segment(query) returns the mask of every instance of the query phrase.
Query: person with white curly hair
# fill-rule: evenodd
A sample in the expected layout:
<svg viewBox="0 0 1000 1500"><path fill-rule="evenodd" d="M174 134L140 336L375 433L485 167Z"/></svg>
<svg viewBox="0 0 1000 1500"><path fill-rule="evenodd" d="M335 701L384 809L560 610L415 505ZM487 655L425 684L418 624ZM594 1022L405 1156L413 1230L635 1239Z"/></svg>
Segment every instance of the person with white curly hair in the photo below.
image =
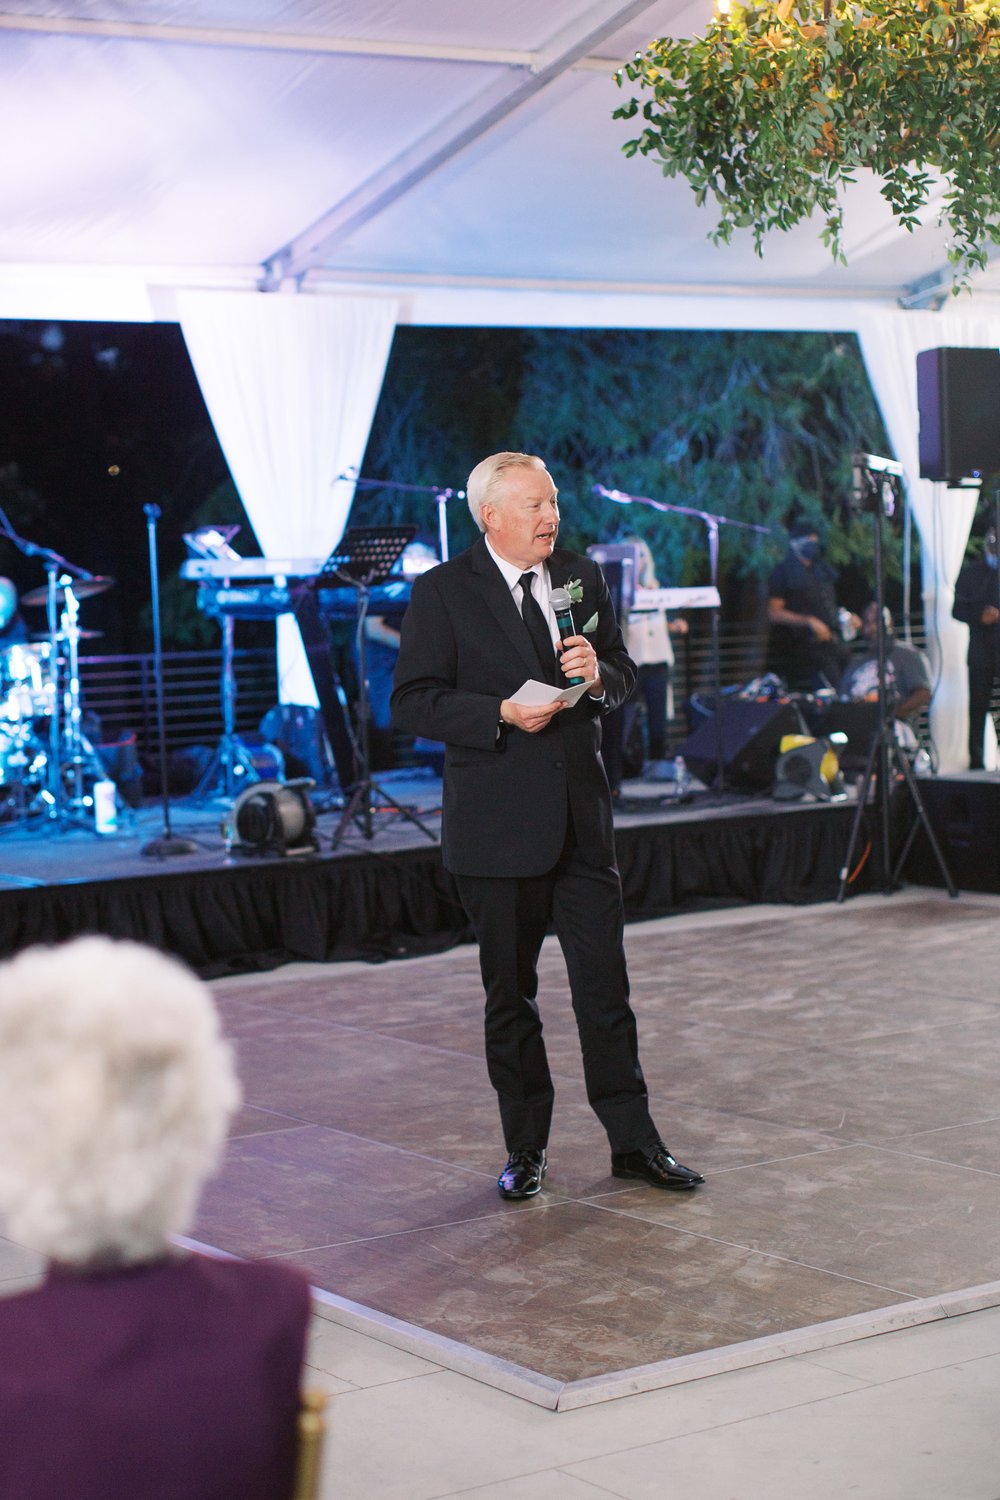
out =
<svg viewBox="0 0 1000 1500"><path fill-rule="evenodd" d="M201 1188L218 1162L230 1118L241 1097L234 1066L207 987L175 961L140 945L91 935L52 949L32 948L0 966L0 1213L8 1236L46 1256L49 1270L42 1284L0 1302L0 1494L26 1500L168 1500L288 1500L293 1485L299 1384L311 1307L308 1283L292 1269L182 1253L171 1241L191 1225Z"/></svg>

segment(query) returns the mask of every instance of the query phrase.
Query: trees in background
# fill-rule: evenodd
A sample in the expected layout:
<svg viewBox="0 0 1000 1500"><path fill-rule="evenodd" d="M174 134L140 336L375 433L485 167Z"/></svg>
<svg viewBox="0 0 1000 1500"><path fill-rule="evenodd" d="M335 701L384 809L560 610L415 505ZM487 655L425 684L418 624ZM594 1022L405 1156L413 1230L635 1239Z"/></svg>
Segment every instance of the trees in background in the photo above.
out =
<svg viewBox="0 0 1000 1500"><path fill-rule="evenodd" d="M850 509L852 452L887 452L884 431L854 335L612 330L489 330L401 328L397 332L364 466L365 475L455 487L483 455L506 447L541 453L561 486L563 541L578 548L635 530L650 542L663 582L684 584L707 581L705 533L702 523L639 506L621 507L592 493L595 484L771 527L770 537L723 527L721 535L721 570L735 596L741 582L761 579L784 550L786 524L800 515L815 520L834 562L858 569L861 594L871 546L869 523ZM433 536L433 504L387 491L359 493L354 512L371 521L411 519ZM453 551L473 536L470 520L453 504L448 508Z"/></svg>
<svg viewBox="0 0 1000 1500"><path fill-rule="evenodd" d="M784 545L784 524L800 514L816 520L833 561L858 571L858 603L864 602L871 543L869 522L849 510L852 451L889 451L854 336L830 334L400 327L396 334L362 472L370 478L461 490L471 467L492 450L518 448L543 454L562 490L564 542L579 549L634 529L649 540L663 581L683 585L708 578L704 529L699 523L637 507L622 508L592 494L594 483L775 528L772 538L722 528L721 563L728 615L740 615ZM175 648L214 643L218 629L197 612L195 588L178 577L184 531L204 521L240 521L239 550L252 554L258 547L232 484L177 326L0 323L0 503L23 533L88 569L115 577L116 588L88 602L86 624L105 630L102 650L133 650L149 644L146 502L162 507L159 539L165 642ZM437 540L438 514L433 498L385 488L358 492L350 520L370 524L411 521L431 543ZM23 589L44 581L39 565L0 541L0 571L13 572ZM447 505L451 551L459 551L477 534L463 500Z"/></svg>

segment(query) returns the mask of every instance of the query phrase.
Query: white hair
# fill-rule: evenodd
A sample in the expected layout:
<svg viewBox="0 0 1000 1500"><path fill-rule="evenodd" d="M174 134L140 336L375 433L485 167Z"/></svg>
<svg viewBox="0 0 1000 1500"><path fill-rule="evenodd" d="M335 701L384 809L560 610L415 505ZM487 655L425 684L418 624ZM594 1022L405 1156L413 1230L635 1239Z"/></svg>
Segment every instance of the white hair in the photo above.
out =
<svg viewBox="0 0 1000 1500"><path fill-rule="evenodd" d="M230 1048L222 1038L209 989L178 962L139 944L89 935L56 948L32 948L0 967L0 1206L10 1237L60 1262L83 1265L132 1263L155 1258L166 1250L170 1235L190 1227L201 1186L217 1164L229 1120L241 1097Z"/></svg>
<svg viewBox="0 0 1000 1500"><path fill-rule="evenodd" d="M482 518L482 508L486 503L497 503L497 490L502 486L504 472L511 468L524 468L548 472L544 461L536 456L514 451L504 451L490 456L478 463L470 473L466 487L467 501L471 515L480 532L485 532L486 528Z"/></svg>

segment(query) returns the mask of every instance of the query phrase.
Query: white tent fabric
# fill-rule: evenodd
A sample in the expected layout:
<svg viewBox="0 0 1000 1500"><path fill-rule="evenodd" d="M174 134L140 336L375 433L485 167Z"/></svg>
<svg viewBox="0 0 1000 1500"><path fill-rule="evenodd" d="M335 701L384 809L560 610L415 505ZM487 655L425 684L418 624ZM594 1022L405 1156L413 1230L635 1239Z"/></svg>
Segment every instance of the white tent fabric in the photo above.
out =
<svg viewBox="0 0 1000 1500"><path fill-rule="evenodd" d="M181 326L205 400L235 483L265 557L326 559L341 537L353 497L354 483L338 478L350 470L359 471L382 382L396 320L396 303L384 298L269 296L247 293L184 292L179 300ZM279 692L280 701L316 705L316 694L294 618L282 616L278 634Z"/></svg>
<svg viewBox="0 0 1000 1500"><path fill-rule="evenodd" d="M913 353L917 348L996 340L1000 261L976 277L966 333L952 331L954 315L903 311L937 305L950 283L946 229L928 212L912 234L899 227L867 172L844 197L846 266L833 262L814 223L767 235L760 260L746 231L722 247L707 241L716 218L681 179L664 180L654 161L625 160L621 148L637 127L611 118L622 97L614 70L655 36L702 33L715 0L420 0L103 0L9 0L0 14L0 132L19 146L0 159L0 318L177 319L189 292L295 290L305 296L252 297L258 319L294 323L328 299L380 297L398 303L397 321L446 324L862 330L865 356L920 522L932 638L937 632L941 681L933 720L944 766L957 763L965 687L961 628L950 621L950 596L971 504L968 496L937 494L917 480ZM299 475L305 444L282 472L235 472L238 451L255 440L220 413L248 373L219 333L219 348L202 347L197 365L241 493L267 550L322 549L338 523L320 524L322 486L361 452L346 436L334 455L330 431L315 429L314 473ZM274 444L297 374L274 375ZM289 497L297 481L294 525L283 507L281 536L267 532L275 496ZM265 431L258 398L250 397L245 423ZM353 360L346 380L353 387L369 378ZM284 682L286 694L306 691L297 676ZM230 377L202 374L229 361Z"/></svg>
<svg viewBox="0 0 1000 1500"><path fill-rule="evenodd" d="M911 235L893 219L871 174L862 173L844 201L847 265L835 264L813 224L767 235L763 260L746 230L725 247L708 243L715 210L698 204L686 181L663 179L655 160L626 160L621 149L638 128L612 115L632 90L616 88L614 70L655 36L698 34L712 15L712 0L408 0L10 0L0 11L0 131L18 146L0 159L0 317L112 317L115 296L125 317L166 317L176 289L365 283L532 289L551 300L567 292L781 297L913 299L948 274L946 233L930 212ZM978 296L1000 280L989 272L976 280Z"/></svg>
<svg viewBox="0 0 1000 1500"><path fill-rule="evenodd" d="M924 610L932 669L936 685L931 712L931 730L940 770L948 772L967 768L968 688L965 666L969 628L951 617L955 583L961 567L979 492L955 489L919 478L916 355L923 350L939 347L1000 347L1000 318L959 316L952 313L868 314L860 320L859 335L865 362L897 458L905 469L908 498L920 532ZM987 766L995 766L996 742L991 722L987 724Z"/></svg>

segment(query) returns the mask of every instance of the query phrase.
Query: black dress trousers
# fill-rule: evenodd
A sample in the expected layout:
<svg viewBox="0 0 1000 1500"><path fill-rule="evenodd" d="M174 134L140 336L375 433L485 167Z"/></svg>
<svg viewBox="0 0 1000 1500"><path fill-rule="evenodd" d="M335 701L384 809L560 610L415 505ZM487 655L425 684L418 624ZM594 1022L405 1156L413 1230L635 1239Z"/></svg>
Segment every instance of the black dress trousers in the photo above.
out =
<svg viewBox="0 0 1000 1500"><path fill-rule="evenodd" d="M635 1018L631 1008L623 941L623 904L617 868L593 866L580 857L570 816L565 846L555 868L540 877L457 876L459 893L476 933L486 999L485 1032L488 1073L497 1094L506 1149L543 1149L548 1141L554 1091L543 1039L543 1026L537 1003L537 957L551 923L564 954L580 1041L588 1100L606 1130L613 1152L626 1152L655 1145L659 1135L649 1113L647 1089L639 1061Z"/></svg>

